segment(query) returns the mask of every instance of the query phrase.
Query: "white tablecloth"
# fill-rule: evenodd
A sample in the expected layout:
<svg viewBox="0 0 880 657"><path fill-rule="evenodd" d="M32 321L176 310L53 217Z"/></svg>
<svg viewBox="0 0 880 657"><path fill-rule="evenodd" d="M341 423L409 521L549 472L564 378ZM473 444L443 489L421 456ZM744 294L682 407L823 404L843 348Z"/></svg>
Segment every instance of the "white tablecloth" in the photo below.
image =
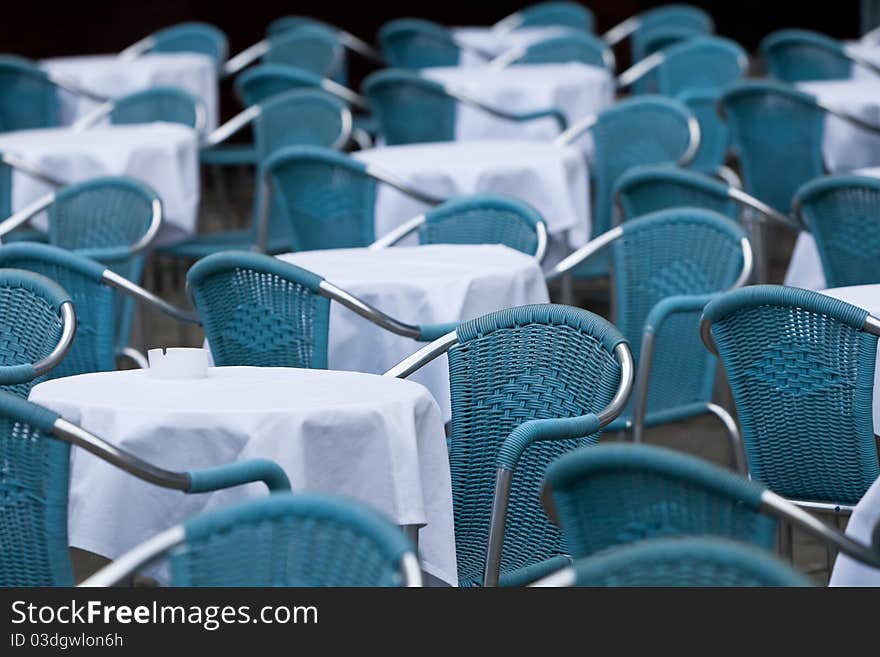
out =
<svg viewBox="0 0 880 657"><path fill-rule="evenodd" d="M846 532L850 536L866 543L870 543L873 528L880 519L880 479L870 487L859 503L849 521ZM880 586L880 570L869 568L841 554L836 561L830 582L830 586ZM880 316L880 285L865 285L830 289L821 292L865 309L875 316ZM875 371L873 415L875 433L880 433L880 361Z"/></svg>
<svg viewBox="0 0 880 657"><path fill-rule="evenodd" d="M801 232L798 236L786 274L785 285L814 290L821 290L827 285L815 241L811 234L806 232ZM856 170L852 174L876 177L880 178L880 167Z"/></svg>
<svg viewBox="0 0 880 657"><path fill-rule="evenodd" d="M500 245L427 245L410 247L399 246L382 250L352 249L312 251L281 255L282 259L314 272L398 320L414 324L431 324L468 320L497 310L520 305L549 302L548 292L540 267L534 258ZM383 373L425 344L396 335L373 324L337 303L332 303L331 308L328 364L330 369ZM445 421L451 417L447 360L443 355L411 377L429 389L439 404Z"/></svg>
<svg viewBox="0 0 880 657"><path fill-rule="evenodd" d="M513 66L497 71L487 68L442 67L423 69L421 75L442 83L492 107L515 113L554 109L562 111L569 125L586 116L597 113L611 105L614 99L614 81L606 69L573 62L562 64L542 64ZM552 118L519 122L497 118L486 112L463 103L458 106L456 118L456 140L522 138L550 141L561 132L558 123Z"/></svg>
<svg viewBox="0 0 880 657"><path fill-rule="evenodd" d="M461 44L493 56L497 56L512 48L524 48L534 43L567 34L571 29L561 26L536 26L520 28L512 31L502 32L489 27L464 27L452 28L453 35ZM461 54L459 66L476 66L485 65L486 60L474 52L465 50Z"/></svg>
<svg viewBox="0 0 880 657"><path fill-rule="evenodd" d="M551 250L544 264L553 264L556 245L561 251L580 247L588 241L591 227L590 216L588 171L584 156L577 146L558 147L544 142L520 140L481 141L417 144L376 148L357 152L352 155L359 160L394 174L417 188L441 197L448 197L487 192L512 196L531 204L545 220L551 240ZM425 210L426 206L404 195L387 185L380 185L374 214L376 236L381 236Z"/></svg>
<svg viewBox="0 0 880 657"><path fill-rule="evenodd" d="M60 128L18 131L0 134L0 151L16 155L29 164L69 184L101 176L127 176L143 181L156 191L163 203L163 228L157 240L157 245L195 232L200 191L197 135L189 128L176 124L154 123L137 125L101 126L82 131ZM50 187L25 174L15 173L13 177L12 208L16 211L52 191ZM45 218L33 221L39 227L45 227Z"/></svg>
<svg viewBox="0 0 880 657"><path fill-rule="evenodd" d="M359 373L275 368L215 368L204 379L172 380L153 378L147 370L99 373L48 381L33 388L31 399L62 414L65 418L162 467L179 470L203 468L251 458L271 458L285 469L295 490L325 491L348 496L373 506L399 525L427 523L420 531L420 547L425 571L449 583L457 582L450 477L446 444L439 409L427 390L416 383ZM147 484L101 461L83 450L72 450L69 514L69 544L113 559L157 533L203 511L266 494L265 486L255 484L215 493L189 496ZM149 572L162 578L161 569Z"/></svg>
<svg viewBox="0 0 880 657"><path fill-rule="evenodd" d="M206 115L206 128L209 132L218 126L218 75L215 61L209 56L196 53L157 53L144 55L128 62L115 55L98 55L52 58L43 61L42 66L50 72L65 77L80 87L99 95L114 98L151 87L162 86L177 87L204 101ZM61 112L63 126L71 123L96 108L96 102L62 93Z"/></svg>
<svg viewBox="0 0 880 657"><path fill-rule="evenodd" d="M874 65L880 68L880 45L874 44L864 44L858 41L848 41L844 44L848 51ZM866 67L859 65L855 65L852 69L852 75L853 79L878 80L878 75Z"/></svg>

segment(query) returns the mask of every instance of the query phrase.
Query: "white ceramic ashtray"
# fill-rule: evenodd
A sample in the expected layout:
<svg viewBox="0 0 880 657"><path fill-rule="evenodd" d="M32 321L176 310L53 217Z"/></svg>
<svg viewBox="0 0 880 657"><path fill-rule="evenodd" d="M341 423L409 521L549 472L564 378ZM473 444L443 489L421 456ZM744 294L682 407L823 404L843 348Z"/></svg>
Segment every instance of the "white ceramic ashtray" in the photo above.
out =
<svg viewBox="0 0 880 657"><path fill-rule="evenodd" d="M171 379L190 379L206 377L209 364L209 353L206 349L194 348L157 348L148 350L149 369L150 375L158 378Z"/></svg>

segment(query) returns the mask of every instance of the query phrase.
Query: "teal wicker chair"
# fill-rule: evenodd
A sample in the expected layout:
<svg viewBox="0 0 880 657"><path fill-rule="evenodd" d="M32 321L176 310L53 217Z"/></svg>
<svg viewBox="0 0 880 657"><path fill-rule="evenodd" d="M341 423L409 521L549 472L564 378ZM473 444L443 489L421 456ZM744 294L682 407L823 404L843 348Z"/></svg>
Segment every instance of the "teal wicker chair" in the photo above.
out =
<svg viewBox="0 0 880 657"><path fill-rule="evenodd" d="M267 64L298 67L325 78L332 78L341 83L345 82L346 76L345 53L341 45L332 31L316 25L310 25L287 31L268 39L268 47L261 60Z"/></svg>
<svg viewBox="0 0 880 657"><path fill-rule="evenodd" d="M587 117L572 126L555 141L559 144L572 143L588 130L593 137L594 151L590 168L593 203L591 239L600 235L612 228L614 210L613 191L618 179L632 167L650 164L689 164L699 147L699 126L695 118L684 105L675 100L658 96L647 95L623 101L595 116ZM573 275L580 277L606 276L608 272L607 253L593 260L590 265L574 271Z"/></svg>
<svg viewBox="0 0 880 657"><path fill-rule="evenodd" d="M377 240L369 247L375 249L392 246L412 233L417 231L420 244L501 244L530 255L541 261L545 255L547 243L546 224L537 211L529 205L517 199L498 195L481 194L450 200L403 224L397 229Z"/></svg>
<svg viewBox="0 0 880 657"><path fill-rule="evenodd" d="M726 162L730 145L730 134L728 126L719 114L717 108L721 92L714 90L689 90L681 93L676 96L691 112L697 120L700 130L700 142L696 153L688 165L689 169L710 175L720 176L730 180L734 180L726 166ZM739 182L738 175L735 180Z"/></svg>
<svg viewBox="0 0 880 657"><path fill-rule="evenodd" d="M416 551L399 528L375 511L354 501L324 494L306 493L277 494L200 515L161 533L95 574L83 583L85 587L112 586L137 572L140 568L163 557L169 559L171 586L196 587L358 587L421 586L421 574Z"/></svg>
<svg viewBox="0 0 880 657"><path fill-rule="evenodd" d="M559 572L535 584L535 586L620 587L808 587L814 585L805 575L761 549L748 544L717 537L687 537L683 538L659 538L640 541L635 544L612 549L577 561L572 567Z"/></svg>
<svg viewBox="0 0 880 657"><path fill-rule="evenodd" d="M207 55L214 59L219 70L228 57L228 43L225 34L213 25L199 22L184 22L160 30L133 44L121 52L120 56L127 58L134 58L150 52L160 53L189 52Z"/></svg>
<svg viewBox="0 0 880 657"><path fill-rule="evenodd" d="M67 535L70 445L74 445L135 476L156 485L192 494L203 493L253 482L263 481L272 492L290 490L289 482L282 469L274 462L263 460L243 461L189 472L172 472L156 467L65 420L56 413L0 390L0 458L5 466L0 471L0 578L0 587L70 586L74 584Z"/></svg>
<svg viewBox="0 0 880 657"><path fill-rule="evenodd" d="M558 26L589 33L593 32L595 28L595 16L591 10L579 3L555 0L550 0L529 5L505 17L494 25L495 29L501 31L510 31L523 27Z"/></svg>
<svg viewBox="0 0 880 657"><path fill-rule="evenodd" d="M858 66L874 73L880 74L880 68L850 52L841 42L822 34L805 30L787 29L773 32L761 41L760 49L769 73L773 78L788 83L816 80L845 79L852 77L854 67Z"/></svg>
<svg viewBox="0 0 880 657"><path fill-rule="evenodd" d="M553 119L561 131L568 127L564 114L556 108L517 113L487 105L449 86L421 76L417 72L402 70L384 70L371 75L364 81L363 89L378 122L379 129L388 145L428 142L455 141L456 114L460 105L468 105L500 119L515 122L522 122L543 119Z"/></svg>
<svg viewBox="0 0 880 657"><path fill-rule="evenodd" d="M274 20L267 26L266 34L270 37L307 25L321 27L332 32L340 44L346 49L378 64L383 64L384 60L380 52L371 45L353 34L336 26L311 17L298 15L287 15Z"/></svg>
<svg viewBox="0 0 880 657"><path fill-rule="evenodd" d="M880 474L872 420L872 397L879 322L862 309L812 291L776 286L753 286L722 295L704 308L703 335L707 347L721 356L736 406L751 477L777 493L812 508L847 513Z"/></svg>
<svg viewBox="0 0 880 657"><path fill-rule="evenodd" d="M301 68L271 64L261 64L243 71L235 80L236 94L245 106L252 106L282 92L300 89L320 89L338 98L351 106L362 109L366 108L366 100L355 92L333 81Z"/></svg>
<svg viewBox="0 0 880 657"><path fill-rule="evenodd" d="M880 179L864 176L838 175L820 178L801 187L795 195L794 208L801 221L814 238L821 261L827 288L880 283L880 276L876 264L880 255Z"/></svg>
<svg viewBox="0 0 880 657"><path fill-rule="evenodd" d="M545 497L546 510L561 526L569 553L576 559L597 555L610 548L643 544L650 540L681 537L720 537L747 543L772 551L778 524L784 521L866 564L880 565L880 537L869 547L856 542L760 484L707 461L669 449L645 445L616 444L576 450L560 458L548 468L546 482L549 492Z"/></svg>
<svg viewBox="0 0 880 657"><path fill-rule="evenodd" d="M449 445L459 582L462 586L523 584L558 568L565 562L560 532L546 517L540 506L541 482L548 464L575 446L596 444L601 430L622 411L632 386L632 360L626 341L609 322L585 310L550 304L518 307L492 313L467 322L389 370L385 376L406 377L441 354L448 352L452 413Z"/></svg>
<svg viewBox="0 0 880 657"><path fill-rule="evenodd" d="M509 50L492 60L491 65L495 68L502 68L510 65L525 64L541 64L577 62L614 71L615 67L615 60L613 52L604 41L588 33L572 33L535 42L521 49L515 48Z"/></svg>
<svg viewBox="0 0 880 657"><path fill-rule="evenodd" d="M105 264L82 254L89 251L76 252L45 244L21 242L0 246L0 267L24 270L42 275L56 282L66 291L76 310L76 335L69 351L53 371L50 379L93 372L114 370L116 355L128 356L143 366L146 362L142 355L127 348L128 336L120 336L119 307L124 307L130 315L136 300L147 304L181 321L197 324L199 320L190 312L175 308L121 275Z"/></svg>
<svg viewBox="0 0 880 657"><path fill-rule="evenodd" d="M187 287L201 318L216 367L239 365L325 369L327 365L330 302L335 301L388 331L416 340L429 341L452 329L454 325L430 325L416 326L399 322L313 273L273 257L254 253L229 251L208 256L194 265L187 274Z"/></svg>
<svg viewBox="0 0 880 657"><path fill-rule="evenodd" d="M100 262L122 277L134 283L139 283L142 279L147 251L161 227L162 207L158 194L139 181L121 177L102 177L71 185L46 196L0 223L0 235L4 235L45 210L49 227L47 239L50 244ZM121 297L115 305L114 320L109 329L114 327L117 350L123 351L129 344L134 314L134 299ZM63 287L74 293L64 282L60 281Z"/></svg>
<svg viewBox="0 0 880 657"><path fill-rule="evenodd" d="M641 442L645 428L710 413L719 418L728 431L733 459L739 469L745 471L739 435L734 421L724 409L711 402L716 373L716 360L704 351L700 342L700 315L706 303L723 291L743 285L749 278L752 266L751 250L745 231L733 221L712 211L685 207L656 212L626 222L594 240L557 264L547 275L551 279L570 271L609 244L612 248L616 325L632 346L637 368L635 393L630 404L608 430L632 430L635 442Z"/></svg>
<svg viewBox="0 0 880 657"><path fill-rule="evenodd" d="M192 128L202 134L206 125L206 112L203 102L189 93L176 87L151 87L107 102L93 112L85 116L75 124L77 128L88 128L106 117L111 124L139 124L155 122L178 123Z"/></svg>
<svg viewBox="0 0 880 657"><path fill-rule="evenodd" d="M632 62L638 62L656 50L678 39L701 34L711 34L714 30L714 24L710 15L700 8L685 4L669 4L650 9L629 18L615 26L602 36L612 46L630 38Z"/></svg>
<svg viewBox="0 0 880 657"><path fill-rule="evenodd" d="M45 379L67 354L73 342L77 319L73 304L68 294L56 283L40 275L18 269L2 268L0 272L0 316L4 317L0 329L0 389L23 398L27 397L31 388Z"/></svg>
<svg viewBox="0 0 880 657"><path fill-rule="evenodd" d="M383 56L389 66L394 68L409 69L459 65L462 51L471 50L488 61L493 57L487 53L480 53L458 43L451 32L440 24L425 20L413 18L398 18L385 23L379 30L378 39Z"/></svg>

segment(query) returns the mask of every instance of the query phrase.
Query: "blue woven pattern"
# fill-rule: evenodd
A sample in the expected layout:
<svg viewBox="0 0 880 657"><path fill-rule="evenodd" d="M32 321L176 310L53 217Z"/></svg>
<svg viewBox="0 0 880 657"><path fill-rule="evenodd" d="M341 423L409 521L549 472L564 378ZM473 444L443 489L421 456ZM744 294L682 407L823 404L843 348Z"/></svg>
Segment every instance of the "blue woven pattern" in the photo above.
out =
<svg viewBox="0 0 880 657"><path fill-rule="evenodd" d="M823 174L822 142L825 113L816 106L813 97L786 86L770 82L741 82L730 87L722 94L721 101L730 127L732 144L737 152L746 191L784 214L788 212L795 192L804 183Z"/></svg>
<svg viewBox="0 0 880 657"><path fill-rule="evenodd" d="M728 127L717 111L717 105L720 98L720 91L695 90L682 92L676 98L684 103L696 118L700 127L700 143L696 154L691 162L687 165L689 169L715 175L725 162L730 143L730 135Z"/></svg>
<svg viewBox="0 0 880 657"><path fill-rule="evenodd" d="M619 383L620 369L612 350L621 339L616 330L604 320L589 312L564 306L545 305L516 308L498 312L464 323L458 328L459 343L449 353L452 420L450 451L459 583L471 586L482 581L499 447L514 428L529 420L572 417L600 411L609 403ZM501 566L502 573L535 564L562 552L560 532L546 517L540 505L540 486L546 466L562 453L578 445L596 443L598 434L580 439L536 443L521 457L513 480Z"/></svg>
<svg viewBox="0 0 880 657"><path fill-rule="evenodd" d="M425 216L426 220L419 230L419 240L421 244L501 244L530 255L535 253L538 245L537 224L543 220L532 207L516 199L491 195L477 195L446 202L428 211Z"/></svg>
<svg viewBox="0 0 880 657"><path fill-rule="evenodd" d="M0 132L51 127L59 125L59 103L55 85L49 81L46 74L34 63L20 57L4 55L0 57Z"/></svg>
<svg viewBox="0 0 880 657"><path fill-rule="evenodd" d="M650 315L660 302L679 296L697 296L722 292L733 286L743 268L741 240L747 236L737 223L711 211L680 208L661 211L626 222L622 238L614 243L614 268L617 315L616 324L631 345L634 358L638 364L642 335ZM673 411L698 403L710 402L715 376L715 360L702 346L699 329L701 306L686 312L677 312L669 316L655 332L655 346L648 397L648 414Z"/></svg>
<svg viewBox="0 0 880 657"><path fill-rule="evenodd" d="M714 211L736 220L739 216L738 208L733 200L729 198L726 185L715 179L693 172L666 165L654 165L632 168L618 180L615 193L624 221L656 211L684 207L701 208Z"/></svg>
<svg viewBox="0 0 880 657"><path fill-rule="evenodd" d="M286 146L301 145L321 146L327 148L333 148L344 134L346 126L343 119L345 108L344 103L332 96L319 90L300 90L282 93L260 103L260 113L254 123L254 135L257 154L260 161L265 161L269 155Z"/></svg>
<svg viewBox="0 0 880 657"><path fill-rule="evenodd" d="M225 34L213 25L197 22L184 22L158 31L152 35L156 44L150 49L154 52L193 52L208 55L216 61L218 66L222 65L228 57L228 44Z"/></svg>
<svg viewBox="0 0 880 657"><path fill-rule="evenodd" d="M805 587L812 586L808 578L765 551L746 544L719 538L694 537L692 538L654 539L615 549L581 560L575 564L576 586L585 587Z"/></svg>
<svg viewBox="0 0 880 657"><path fill-rule="evenodd" d="M115 370L114 352L115 338L114 310L117 292L101 283L100 276L105 267L96 262L62 249L43 244L17 243L0 247L0 267L21 269L42 275L62 286L73 302L77 318L77 329L72 346L60 364L46 378L57 378L92 372Z"/></svg>
<svg viewBox="0 0 880 657"><path fill-rule="evenodd" d="M197 121L197 108L199 101L186 91L175 87L154 87L129 94L113 101L113 108L110 114L111 124L141 124L161 121L165 122L182 124L189 127L196 127Z"/></svg>
<svg viewBox="0 0 880 657"><path fill-rule="evenodd" d="M187 286L202 320L215 365L220 366L240 365L315 368L326 368L330 300L318 294L319 277L295 266L267 256L244 252L226 252L209 256L192 267L187 274Z"/></svg>
<svg viewBox="0 0 880 657"><path fill-rule="evenodd" d="M381 133L389 145L427 142L452 141L455 137L456 100L446 93L442 85L411 72L402 70L385 70L370 75L364 82L363 88L380 126Z"/></svg>
<svg viewBox="0 0 880 657"><path fill-rule="evenodd" d="M297 67L323 77L335 77L342 68L344 53L335 34L331 31L316 25L309 25L287 31L269 38L269 48L262 60L268 64Z"/></svg>
<svg viewBox="0 0 880 657"><path fill-rule="evenodd" d="M561 1L556 0L536 3L524 8L517 13L521 18L521 22L517 27L554 25L568 27L574 30L582 30L587 33L595 30L595 16L591 10L578 3Z"/></svg>
<svg viewBox="0 0 880 657"><path fill-rule="evenodd" d="M400 561L405 553L413 551L400 530L377 513L352 501L310 493L278 494L200 516L185 523L186 543L171 553L172 585L177 586L401 586Z"/></svg>
<svg viewBox="0 0 880 657"><path fill-rule="evenodd" d="M773 286L754 286L726 294L707 306L704 313L712 322L712 334L730 382L741 427L751 476L782 496L835 503L856 503L880 473L874 441L872 404L877 338L861 329L868 312L812 291Z"/></svg>
<svg viewBox="0 0 880 657"><path fill-rule="evenodd" d="M74 581L69 555L67 532L67 511L69 476L69 446L48 436L44 430L27 422L29 413L18 412L21 408L43 410L0 390L0 587L72 586ZM51 412L44 411L46 422L52 422ZM3 303L3 316L7 318L7 306Z"/></svg>
<svg viewBox="0 0 880 657"><path fill-rule="evenodd" d="M279 234L286 222L292 246L295 251L335 248L364 247L375 241L373 212L375 203L376 183L366 172L364 165L349 157L325 149L304 147L287 147L277 152L264 163L263 170L271 182L273 205L270 224L270 235Z"/></svg>
<svg viewBox="0 0 880 657"><path fill-rule="evenodd" d="M266 29L266 34L269 36L280 34L280 33L305 26L317 26L334 32L338 32L338 28L328 23L309 16L295 15L289 15L277 18L270 22Z"/></svg>
<svg viewBox="0 0 880 657"><path fill-rule="evenodd" d="M656 50L681 39L702 34L711 34L714 30L714 24L710 15L701 9L690 5L680 4L670 4L661 6L644 12L639 15L640 25L631 38L632 61L639 61Z"/></svg>
<svg viewBox="0 0 880 657"><path fill-rule="evenodd" d="M277 94L298 89L317 89L321 87L322 77L311 72L297 67L268 64L262 64L247 69L235 78L235 87L238 97L245 106L255 105Z"/></svg>
<svg viewBox="0 0 880 657"><path fill-rule="evenodd" d="M390 21L384 24L379 31L378 40L385 59L390 67L414 69L442 66L458 66L460 50L445 27L427 20L408 18L402 18Z"/></svg>
<svg viewBox="0 0 880 657"><path fill-rule="evenodd" d="M816 243L821 260L827 287L848 286L880 282L880 275L876 265L880 256L880 180L868 177L842 175L821 178L807 184L798 191L796 198L801 207L800 214Z"/></svg>
<svg viewBox="0 0 880 657"><path fill-rule="evenodd" d="M819 33L803 30L786 29L774 32L764 38L759 46L771 77L789 83L806 81L850 78L852 74L852 62L845 54L843 46L838 41Z"/></svg>
<svg viewBox="0 0 880 657"><path fill-rule="evenodd" d="M609 47L600 39L589 34L569 34L544 40L529 45L521 56L511 63L518 64L536 64L577 62L602 68L608 67L604 57Z"/></svg>
<svg viewBox="0 0 880 657"><path fill-rule="evenodd" d="M664 95L677 96L686 91L700 90L719 91L725 86L744 77L747 54L739 45L728 39L710 36L698 36L664 49L664 61L656 70L656 79L658 86L658 92Z"/></svg>
<svg viewBox="0 0 880 657"><path fill-rule="evenodd" d="M759 512L763 487L728 470L686 454L648 445L616 444L578 450L561 458L548 469L547 480L570 554L576 558L589 556L613 546L630 544L652 538L703 535L714 535L747 542L769 549L774 546L776 519Z"/></svg>

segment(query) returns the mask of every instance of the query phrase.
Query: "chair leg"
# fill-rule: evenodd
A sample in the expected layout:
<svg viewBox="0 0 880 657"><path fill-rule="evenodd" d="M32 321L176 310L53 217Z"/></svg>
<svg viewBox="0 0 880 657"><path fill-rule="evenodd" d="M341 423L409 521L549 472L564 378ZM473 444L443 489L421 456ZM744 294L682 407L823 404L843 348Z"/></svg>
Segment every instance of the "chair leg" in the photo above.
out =
<svg viewBox="0 0 880 657"><path fill-rule="evenodd" d="M793 562L793 531L791 523L781 518L778 525L779 539L778 543L779 547L779 553L789 561Z"/></svg>
<svg viewBox="0 0 880 657"><path fill-rule="evenodd" d="M715 416L723 423L728 434L732 450L734 463L736 471L745 476L748 472L746 457L740 433L736 424L732 416L723 408L716 404L711 403L707 405L707 411Z"/></svg>
<svg viewBox="0 0 880 657"><path fill-rule="evenodd" d="M574 305L573 277L569 274L561 276L560 283L560 300L563 305Z"/></svg>

